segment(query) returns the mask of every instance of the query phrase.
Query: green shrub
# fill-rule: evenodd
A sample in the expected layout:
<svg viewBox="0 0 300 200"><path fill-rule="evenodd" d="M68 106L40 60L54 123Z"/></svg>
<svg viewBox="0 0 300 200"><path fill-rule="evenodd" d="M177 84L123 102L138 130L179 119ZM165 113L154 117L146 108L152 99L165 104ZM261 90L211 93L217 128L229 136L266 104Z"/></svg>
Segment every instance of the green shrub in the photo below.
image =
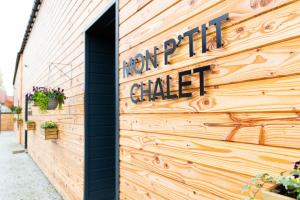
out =
<svg viewBox="0 0 300 200"><path fill-rule="evenodd" d="M46 111L48 107L49 98L48 97L45 93L41 91L36 91L38 92L35 92L33 96L33 100L38 107L39 107L41 111Z"/></svg>
<svg viewBox="0 0 300 200"><path fill-rule="evenodd" d="M22 108L23 107L18 106L14 107L14 113L19 115L20 114L22 113Z"/></svg>
<svg viewBox="0 0 300 200"><path fill-rule="evenodd" d="M58 126L55 122L51 121L48 121L44 122L41 126L41 128L45 129L50 128L58 128Z"/></svg>

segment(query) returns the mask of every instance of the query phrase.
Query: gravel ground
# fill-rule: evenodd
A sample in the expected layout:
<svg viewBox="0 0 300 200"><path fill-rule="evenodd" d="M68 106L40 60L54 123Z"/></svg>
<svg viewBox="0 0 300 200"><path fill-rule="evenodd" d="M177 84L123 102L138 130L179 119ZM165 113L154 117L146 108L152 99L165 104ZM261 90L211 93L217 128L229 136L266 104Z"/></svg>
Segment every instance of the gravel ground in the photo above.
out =
<svg viewBox="0 0 300 200"><path fill-rule="evenodd" d="M0 135L0 200L62 200L62 198L51 184L31 158L27 153L22 153L14 154L11 152L18 150L23 150L22 146L17 144L17 137L15 133L9 132L2 132Z"/></svg>

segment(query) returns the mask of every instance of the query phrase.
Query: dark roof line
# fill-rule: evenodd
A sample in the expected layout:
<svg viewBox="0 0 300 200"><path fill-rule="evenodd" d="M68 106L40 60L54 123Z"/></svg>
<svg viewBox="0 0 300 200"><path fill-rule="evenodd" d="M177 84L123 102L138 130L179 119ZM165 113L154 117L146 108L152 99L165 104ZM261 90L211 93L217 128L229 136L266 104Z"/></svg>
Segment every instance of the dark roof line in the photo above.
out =
<svg viewBox="0 0 300 200"><path fill-rule="evenodd" d="M42 2L42 0L35 0L34 3L30 17L26 28L25 35L24 33L23 39L20 50L19 51L17 54L16 62L15 67L14 75L13 80L13 84L15 84L15 81L17 72L20 59L21 55L23 52L27 43L29 37L32 29L38 12L41 4Z"/></svg>

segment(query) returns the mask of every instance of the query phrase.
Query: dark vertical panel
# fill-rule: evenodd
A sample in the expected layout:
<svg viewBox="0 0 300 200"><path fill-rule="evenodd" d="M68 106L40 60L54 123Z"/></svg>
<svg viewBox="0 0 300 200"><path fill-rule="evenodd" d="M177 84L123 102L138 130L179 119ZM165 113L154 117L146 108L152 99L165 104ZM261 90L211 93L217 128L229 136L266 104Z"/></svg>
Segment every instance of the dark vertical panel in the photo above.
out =
<svg viewBox="0 0 300 200"><path fill-rule="evenodd" d="M85 74L85 156L85 200L113 200L116 194L115 187L115 133L116 129L115 118L115 58L115 7L113 6L86 32L85 45L86 43Z"/></svg>
<svg viewBox="0 0 300 200"><path fill-rule="evenodd" d="M119 30L119 0L116 0L115 7L115 200L119 200L119 184L120 186L119 179Z"/></svg>

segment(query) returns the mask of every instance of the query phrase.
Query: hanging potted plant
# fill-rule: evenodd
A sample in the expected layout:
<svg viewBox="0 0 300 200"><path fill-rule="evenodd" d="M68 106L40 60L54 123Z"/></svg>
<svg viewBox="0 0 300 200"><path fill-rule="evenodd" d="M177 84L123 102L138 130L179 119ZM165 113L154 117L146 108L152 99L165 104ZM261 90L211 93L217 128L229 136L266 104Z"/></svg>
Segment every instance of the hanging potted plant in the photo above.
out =
<svg viewBox="0 0 300 200"><path fill-rule="evenodd" d="M51 89L47 90L46 88L46 94L48 98L48 105L47 110L54 110L56 109L58 105L58 101L56 95L56 94L53 89L49 90Z"/></svg>
<svg viewBox="0 0 300 200"><path fill-rule="evenodd" d="M48 121L44 122L41 126L41 132L44 137L45 140L54 139L58 139L58 127L56 123L52 121Z"/></svg>
<svg viewBox="0 0 300 200"><path fill-rule="evenodd" d="M296 162L292 171L288 172L283 172L277 177L272 177L267 173L259 174L254 178L251 179L249 184L242 187L243 191L249 192L249 196L244 199L247 200L254 200L256 195L260 190L262 194L263 200L296 200L294 199L300 200L300 161ZM269 189L263 189L263 187L267 183L275 185Z"/></svg>
<svg viewBox="0 0 300 200"><path fill-rule="evenodd" d="M59 109L62 109L62 105L64 104L64 99L65 101L66 97L64 94L64 90L59 88L57 89L51 89L40 87L33 87L33 94L30 95L29 98L32 101L39 107L41 111L51 110L55 110L59 104Z"/></svg>
<svg viewBox="0 0 300 200"><path fill-rule="evenodd" d="M27 130L36 130L36 123L34 121L30 121L30 120L26 122L27 126Z"/></svg>

